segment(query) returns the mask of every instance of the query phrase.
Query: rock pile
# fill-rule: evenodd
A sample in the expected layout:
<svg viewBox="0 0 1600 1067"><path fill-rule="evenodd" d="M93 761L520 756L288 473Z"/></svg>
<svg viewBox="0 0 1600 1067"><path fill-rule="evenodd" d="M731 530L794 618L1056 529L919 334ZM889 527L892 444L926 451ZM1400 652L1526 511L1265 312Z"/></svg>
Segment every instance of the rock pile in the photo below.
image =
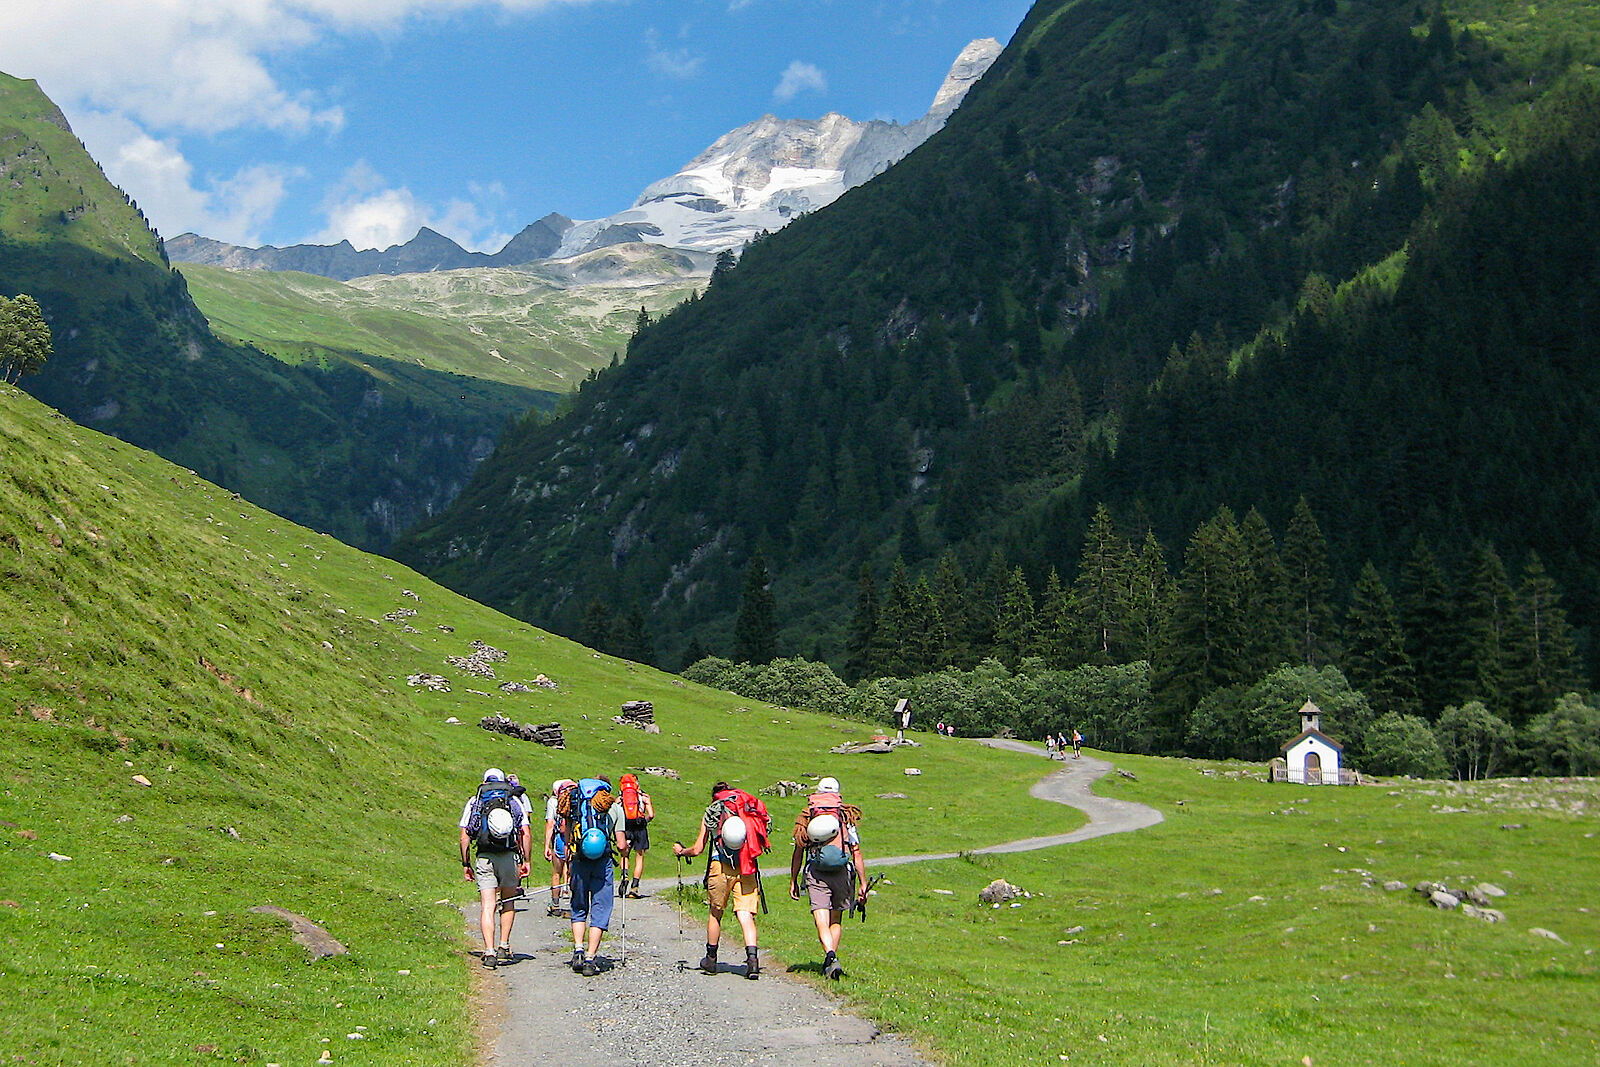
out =
<svg viewBox="0 0 1600 1067"><path fill-rule="evenodd" d="M634 727L648 733L659 733L660 729L654 720L653 703L649 701L630 701L623 704L621 708L622 715L613 716L613 721L623 725Z"/></svg>
<svg viewBox="0 0 1600 1067"><path fill-rule="evenodd" d="M780 780L773 785L759 791L767 795L775 795L780 798L801 795L809 792L809 788L802 783L789 780Z"/></svg>
<svg viewBox="0 0 1600 1067"><path fill-rule="evenodd" d="M445 658L448 664L475 676L493 680L496 675L492 664L505 659L508 655L505 651L497 649L480 640L474 640L469 644L473 651L467 656L450 656Z"/></svg>
<svg viewBox="0 0 1600 1067"><path fill-rule="evenodd" d="M1001 878L997 878L978 893L980 901L990 904L997 904L1006 902L1023 895L1023 890Z"/></svg>
<svg viewBox="0 0 1600 1067"><path fill-rule="evenodd" d="M519 724L503 716L497 714L484 717L479 724L479 728L555 748L565 748L562 729L559 723L539 724Z"/></svg>
<svg viewBox="0 0 1600 1067"><path fill-rule="evenodd" d="M414 687L419 687L438 692L449 693L451 688L449 681L442 676L429 673L418 673L407 676L407 685Z"/></svg>
<svg viewBox="0 0 1600 1067"><path fill-rule="evenodd" d="M1490 905L1506 895L1505 891L1492 883L1480 883L1464 889L1451 888L1440 882L1424 879L1411 887L1436 908L1453 911L1459 909L1463 915L1491 923L1504 922L1506 917L1504 912ZM1405 888L1403 883L1390 882L1385 884L1385 888Z"/></svg>

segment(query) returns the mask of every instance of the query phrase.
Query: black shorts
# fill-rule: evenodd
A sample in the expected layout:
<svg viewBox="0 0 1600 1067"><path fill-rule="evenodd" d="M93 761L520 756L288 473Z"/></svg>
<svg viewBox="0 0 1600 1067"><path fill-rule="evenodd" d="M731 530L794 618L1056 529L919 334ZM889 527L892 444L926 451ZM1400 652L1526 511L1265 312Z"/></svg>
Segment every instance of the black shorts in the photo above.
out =
<svg viewBox="0 0 1600 1067"><path fill-rule="evenodd" d="M630 850L640 852L647 852L650 847L648 828L648 820L642 819L626 820L624 826L624 837Z"/></svg>

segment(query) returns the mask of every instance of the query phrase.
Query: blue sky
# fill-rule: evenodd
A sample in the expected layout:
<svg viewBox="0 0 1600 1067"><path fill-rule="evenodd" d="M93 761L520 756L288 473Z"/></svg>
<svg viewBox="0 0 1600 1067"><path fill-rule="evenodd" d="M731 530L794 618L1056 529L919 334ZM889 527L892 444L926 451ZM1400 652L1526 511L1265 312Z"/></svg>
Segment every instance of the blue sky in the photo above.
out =
<svg viewBox="0 0 1600 1067"><path fill-rule="evenodd" d="M385 247L428 225L474 249L495 250L522 226L553 210L580 220L622 211L651 182L671 174L722 134L759 117L814 118L833 110L855 119L915 120L927 109L949 66L968 41L985 36L1008 42L1033 0L6 0L8 32L0 40L0 71L40 82L114 181L132 194L163 236L191 231L240 244L352 241L359 247Z"/></svg>

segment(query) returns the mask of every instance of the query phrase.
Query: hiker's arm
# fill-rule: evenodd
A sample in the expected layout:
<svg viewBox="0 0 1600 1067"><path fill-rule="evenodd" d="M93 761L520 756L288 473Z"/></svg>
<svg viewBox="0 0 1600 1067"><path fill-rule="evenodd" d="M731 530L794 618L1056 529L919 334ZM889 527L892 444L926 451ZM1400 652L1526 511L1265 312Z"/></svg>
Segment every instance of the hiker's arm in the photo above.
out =
<svg viewBox="0 0 1600 1067"><path fill-rule="evenodd" d="M865 901L868 891L868 881L864 856L858 843L852 843L853 859L857 874L857 883L859 887L859 899Z"/></svg>
<svg viewBox="0 0 1600 1067"><path fill-rule="evenodd" d="M653 808L653 802L648 794L642 794L643 810L643 815L647 822L654 819L655 815Z"/></svg>
<svg viewBox="0 0 1600 1067"><path fill-rule="evenodd" d="M466 828L460 828L459 835L460 856L464 872L465 881L473 881L473 876L470 852L470 839Z"/></svg>
<svg viewBox="0 0 1600 1067"><path fill-rule="evenodd" d="M799 885L799 876L802 859L802 850L798 844L792 850L790 869L790 895L792 900L800 900Z"/></svg>
<svg viewBox="0 0 1600 1067"><path fill-rule="evenodd" d="M693 846L685 848L679 843L674 843L673 850L676 855L684 857L694 857L699 855L705 847L706 829L703 820Z"/></svg>
<svg viewBox="0 0 1600 1067"><path fill-rule="evenodd" d="M530 871L531 843L531 826L525 813L519 837L520 849L519 859L520 875L525 878Z"/></svg>
<svg viewBox="0 0 1600 1067"><path fill-rule="evenodd" d="M546 819L545 823L544 840L544 856L547 861L553 861L554 857L553 845L554 821Z"/></svg>

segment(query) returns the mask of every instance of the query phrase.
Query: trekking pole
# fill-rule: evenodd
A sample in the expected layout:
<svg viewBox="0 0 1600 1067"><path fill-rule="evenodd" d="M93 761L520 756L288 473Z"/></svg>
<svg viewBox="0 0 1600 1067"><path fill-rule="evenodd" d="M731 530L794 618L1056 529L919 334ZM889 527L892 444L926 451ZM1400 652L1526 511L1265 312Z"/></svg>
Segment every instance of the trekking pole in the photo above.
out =
<svg viewBox="0 0 1600 1067"><path fill-rule="evenodd" d="M677 914L678 926L678 939L684 950L683 956L677 963L677 969L681 973L688 969L688 949L683 922L682 872L683 868L683 858L682 854L676 854L676 863L677 898L675 902L674 910Z"/></svg>
<svg viewBox="0 0 1600 1067"><path fill-rule="evenodd" d="M621 927L621 956L618 966L625 967L627 960L627 939L626 896L623 896L616 907ZM622 870L626 871L625 863Z"/></svg>

